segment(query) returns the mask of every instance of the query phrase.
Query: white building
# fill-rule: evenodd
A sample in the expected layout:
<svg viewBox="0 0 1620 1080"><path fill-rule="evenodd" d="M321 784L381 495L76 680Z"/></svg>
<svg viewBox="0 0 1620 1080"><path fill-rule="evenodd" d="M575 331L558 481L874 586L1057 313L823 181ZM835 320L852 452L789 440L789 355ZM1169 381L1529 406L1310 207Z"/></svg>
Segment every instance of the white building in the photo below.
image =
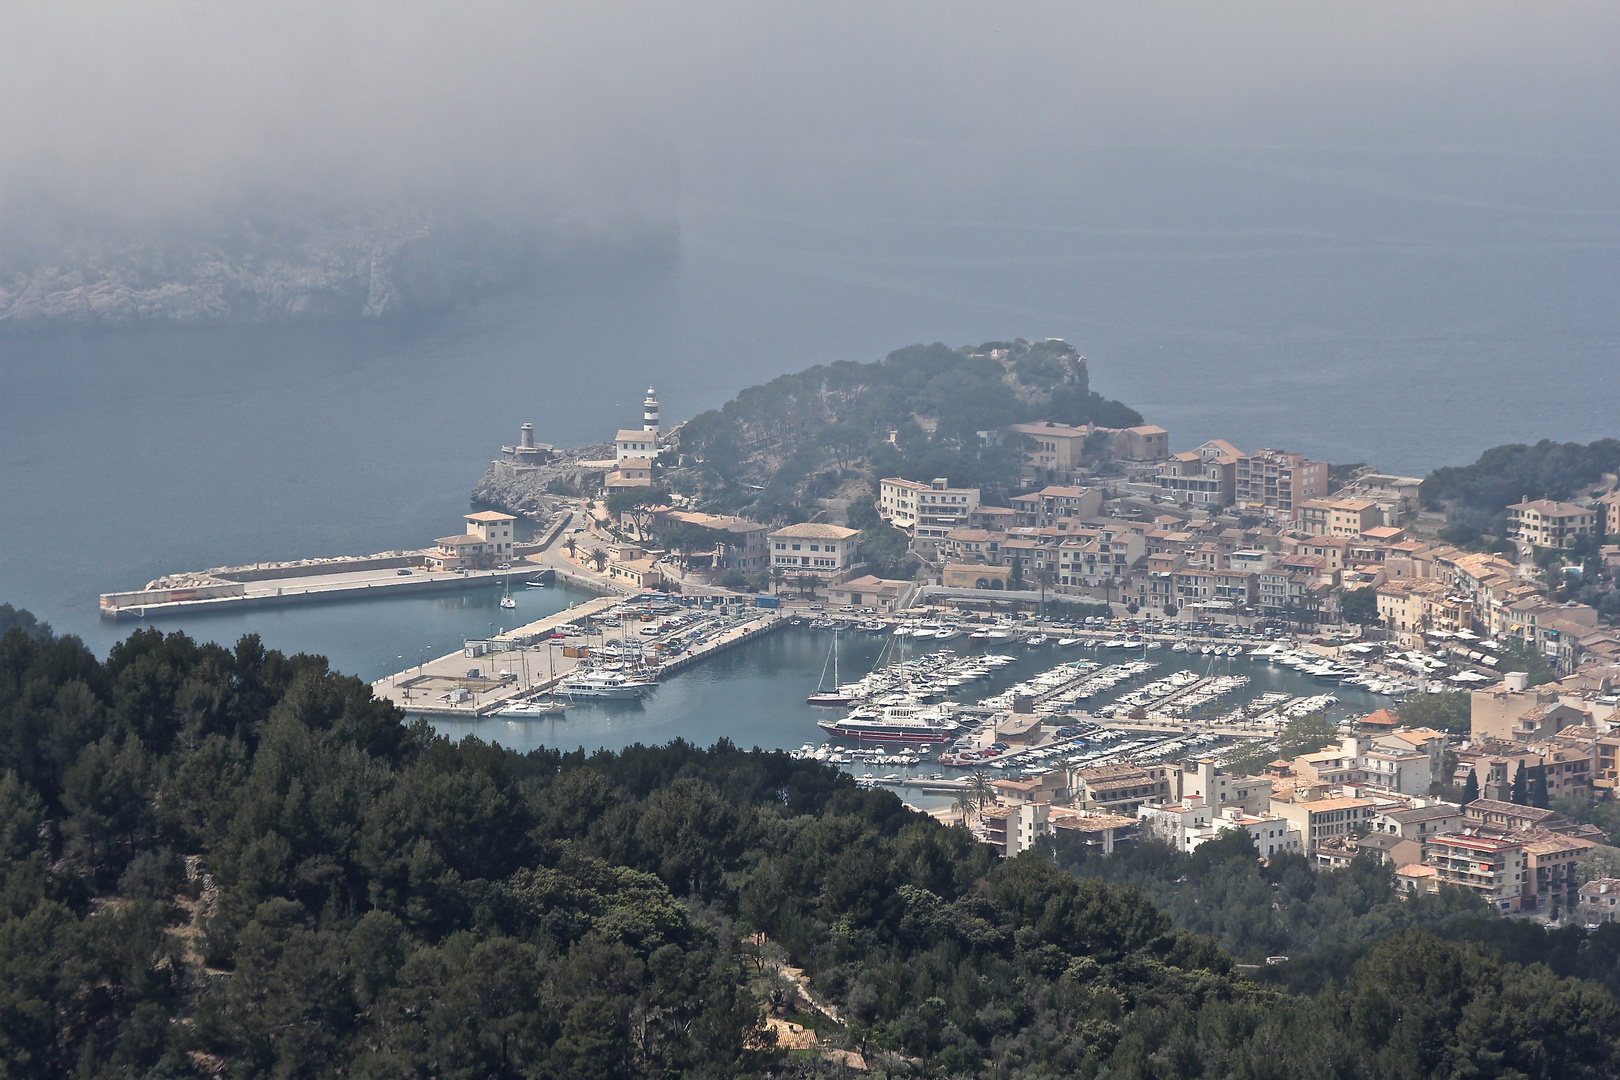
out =
<svg viewBox="0 0 1620 1080"><path fill-rule="evenodd" d="M623 469L627 461L631 462L629 468L650 469L652 460L658 456L660 449L659 424L659 409L653 388L649 387L644 404L644 427L640 429L621 429L615 434L616 460Z"/></svg>
<svg viewBox="0 0 1620 1080"><path fill-rule="evenodd" d="M857 530L827 524L804 523L785 527L770 533L768 540L772 567L782 569L795 576L808 573L834 582L843 578L855 562Z"/></svg>
<svg viewBox="0 0 1620 1080"><path fill-rule="evenodd" d="M1194 796L1172 804L1144 804L1137 808L1137 816L1141 823L1140 835L1144 839L1158 840L1179 850L1187 850L1186 839L1191 833L1204 827L1209 822L1210 810L1201 797Z"/></svg>
<svg viewBox="0 0 1620 1080"><path fill-rule="evenodd" d="M1254 843L1260 856L1266 858L1285 853L1303 854L1303 839L1297 827L1282 817L1272 814L1251 815L1231 806L1201 829L1188 834L1184 850L1191 852L1204 843L1217 839L1223 830L1232 829L1246 832Z"/></svg>
<svg viewBox="0 0 1620 1080"><path fill-rule="evenodd" d="M898 478L880 479L877 507L881 516L897 527L914 531L917 538L942 539L950 529L968 527L970 515L980 506L980 489L949 488L947 478L936 478L929 484Z"/></svg>
<svg viewBox="0 0 1620 1080"><path fill-rule="evenodd" d="M1170 805L1143 805L1138 810L1142 837L1156 839L1187 853L1217 838L1224 829L1234 829L1248 833L1262 858L1285 852L1302 853L1303 839L1297 828L1282 817L1269 813L1251 814L1234 804L1213 813L1201 796L1192 796Z"/></svg>

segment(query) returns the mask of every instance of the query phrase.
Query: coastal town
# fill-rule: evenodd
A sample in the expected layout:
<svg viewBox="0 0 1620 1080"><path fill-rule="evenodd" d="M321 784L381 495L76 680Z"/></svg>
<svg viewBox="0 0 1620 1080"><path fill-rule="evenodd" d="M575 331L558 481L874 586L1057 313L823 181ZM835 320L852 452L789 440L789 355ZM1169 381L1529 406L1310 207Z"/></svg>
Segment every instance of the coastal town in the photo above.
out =
<svg viewBox="0 0 1620 1080"><path fill-rule="evenodd" d="M682 424L662 428L655 388L647 389L640 422L591 447L558 451L525 424L474 492L486 505L428 547L354 560L179 576L103 600L103 612L249 601L253 582L370 573L365 589L571 584L603 599L498 634L374 683L373 691L414 712L451 717L555 718L583 700L645 696L666 676L758 635L792 625L892 637L886 667L829 688L818 703L850 710L845 720L820 724L833 740L797 753L866 772L863 781L956 796L934 815L964 824L1006 856L1069 830L1105 854L1150 838L1188 852L1235 829L1249 834L1262 857L1291 852L1330 868L1364 856L1388 863L1405 895L1458 884L1505 913L1606 922L1620 893L1620 853L1599 814L1553 810L1603 806L1620 782L1620 732L1612 729L1620 687L1620 638L1597 609L1560 595L1553 553L1595 550L1605 566L1620 563L1620 483L1606 474L1576 502L1527 497L1505 509L1506 533L1492 550L1446 543L1443 516L1422 503L1423 479L1334 466L1279 448L1245 451L1220 438L1174 454L1166 429L1035 420L972 433L983 452L1002 452L1017 474L999 498L948 475L923 479L858 473L777 521L706 507ZM1325 694L1256 694L1234 668L1153 672L1176 653L1291 666L1329 685ZM1032 658L1050 641L1060 652L1018 685L972 698L971 683L993 676L1004 645ZM1333 684L1388 698L1387 708L1336 711ZM1123 663L1068 659L1064 649L1118 650ZM1446 701L1445 730L1408 719ZM302 591L280 583L262 602L297 601ZM1315 721L1315 736L1302 751L1289 736Z"/></svg>
<svg viewBox="0 0 1620 1080"><path fill-rule="evenodd" d="M1592 606L1555 598L1536 554L1593 545L1620 532L1620 492L1611 474L1580 503L1528 498L1508 507L1504 551L1464 550L1437 537L1442 520L1420 504L1421 480L1359 467L1347 475L1286 449L1242 450L1219 438L1176 454L1163 428L1025 423L977 433L984 442L1021 448L1020 491L998 506L951 478L875 477L871 505L886 526L903 532L914 575L888 578L871 573L849 511L778 525L702 510L661 488L661 473L679 459L680 433L658 430L655 393L649 388L643 429L617 431L612 460L575 459L593 534L618 541L579 558L635 590L761 593L825 600L840 611L802 614L820 623L997 645L1068 633L1067 644L1167 647L1171 642L1250 638L1247 654L1281 652L1252 642L1263 633L1291 635L1318 661L1357 655L1340 679L1370 666L1412 675L1391 707L1343 718L1321 746L1244 771L1226 765L1252 744L1218 721L1137 708L1098 720L1070 703L1019 717L1040 692L1006 694L953 763L975 771L933 787L959 791L956 805L933 812L964 823L1008 856L1068 829L1104 853L1151 838L1189 852L1233 829L1248 833L1262 857L1290 851L1329 868L1363 856L1389 864L1403 893L1418 896L1452 884L1475 892L1499 912L1598 923L1613 920L1620 891L1620 851L1597 823L1549 808L1611 800L1620 775L1620 731L1611 731L1620 688L1620 638ZM1403 720L1401 699L1421 702L1426 692L1446 695L1462 717L1445 731ZM1104 751L1049 767L1026 755L1014 774L989 780L985 765L1014 766L1012 755L1083 747L1090 741ZM1139 732L1169 722L1140 755L1109 748L1107 738L1133 723ZM860 752L824 745L817 757L860 763ZM522 468L523 439L493 467ZM1096 666L1071 663L1053 670L1073 681ZM1269 747L1290 721L1275 714ZM1604 545L1599 557L1620 562L1620 547ZM1209 741L1179 736L1192 729L1216 733Z"/></svg>

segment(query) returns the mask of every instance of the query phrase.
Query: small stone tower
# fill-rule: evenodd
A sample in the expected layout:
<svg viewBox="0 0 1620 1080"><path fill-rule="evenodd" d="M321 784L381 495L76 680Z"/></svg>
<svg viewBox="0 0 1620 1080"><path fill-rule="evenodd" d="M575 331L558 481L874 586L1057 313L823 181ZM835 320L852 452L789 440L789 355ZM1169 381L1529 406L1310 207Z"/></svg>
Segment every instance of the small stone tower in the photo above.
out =
<svg viewBox="0 0 1620 1080"><path fill-rule="evenodd" d="M644 430L651 433L656 437L659 430L659 408L654 388L649 387L644 402Z"/></svg>

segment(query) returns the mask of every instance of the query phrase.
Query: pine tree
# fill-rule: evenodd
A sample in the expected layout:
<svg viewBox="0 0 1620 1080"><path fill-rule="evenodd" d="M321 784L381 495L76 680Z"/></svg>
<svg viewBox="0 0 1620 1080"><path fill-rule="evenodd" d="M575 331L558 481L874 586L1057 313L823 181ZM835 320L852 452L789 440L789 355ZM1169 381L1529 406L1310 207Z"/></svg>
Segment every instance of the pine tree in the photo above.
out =
<svg viewBox="0 0 1620 1080"><path fill-rule="evenodd" d="M1462 800L1462 804L1466 806L1479 798L1479 784L1475 773L1470 771L1465 782Z"/></svg>
<svg viewBox="0 0 1620 1080"><path fill-rule="evenodd" d="M1528 805L1528 786L1526 770L1523 762L1521 759L1516 772L1511 786L1510 801L1520 805Z"/></svg>
<svg viewBox="0 0 1620 1080"><path fill-rule="evenodd" d="M1545 764L1537 768L1530 781L1529 792L1530 805L1544 809L1549 808L1549 796Z"/></svg>

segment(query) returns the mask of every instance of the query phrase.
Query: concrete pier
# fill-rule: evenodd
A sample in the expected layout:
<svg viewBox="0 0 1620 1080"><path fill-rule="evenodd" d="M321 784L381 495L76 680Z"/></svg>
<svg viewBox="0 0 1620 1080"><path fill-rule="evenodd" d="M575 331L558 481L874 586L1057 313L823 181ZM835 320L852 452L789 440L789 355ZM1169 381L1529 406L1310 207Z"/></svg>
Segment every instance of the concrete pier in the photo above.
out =
<svg viewBox="0 0 1620 1080"><path fill-rule="evenodd" d="M622 595L600 597L454 652L377 681L371 688L378 697L386 698L411 714L472 719L491 715L520 700L545 695L555 683L576 670L580 658L564 655L562 644L551 633L571 624L583 623L623 602ZM679 654L664 660L657 670L660 679L787 624L775 611L763 611L718 630ZM642 638L647 649L666 638L662 635ZM689 625L673 632L681 637L690 632Z"/></svg>
<svg viewBox="0 0 1620 1080"><path fill-rule="evenodd" d="M466 573L432 572L418 568L374 569L309 574L190 588L102 594L99 610L103 619L127 620L159 615L188 614L342 601L366 598L458 591L500 586L505 579L522 588L523 581L539 577L550 580L551 569L519 562L509 570L470 571Z"/></svg>

